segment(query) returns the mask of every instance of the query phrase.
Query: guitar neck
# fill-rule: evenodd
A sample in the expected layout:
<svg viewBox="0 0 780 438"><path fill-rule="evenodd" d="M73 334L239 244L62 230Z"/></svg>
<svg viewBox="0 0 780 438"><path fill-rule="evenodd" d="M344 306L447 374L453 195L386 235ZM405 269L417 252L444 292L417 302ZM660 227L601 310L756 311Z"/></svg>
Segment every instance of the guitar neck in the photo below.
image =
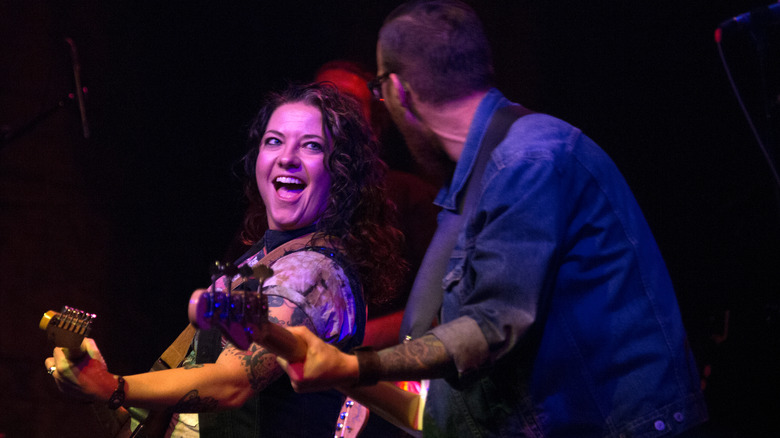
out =
<svg viewBox="0 0 780 438"><path fill-rule="evenodd" d="M422 397L418 394L404 390L389 382L380 382L379 384L371 386L343 388L338 389L343 393L400 428L408 432L421 431L422 423ZM261 336L255 337L255 342L263 346L272 353L282 357L290 363L299 363L305 361L307 349L305 342L284 327L274 324L268 324L261 332Z"/></svg>
<svg viewBox="0 0 780 438"><path fill-rule="evenodd" d="M270 352L292 363L297 362L301 362L306 359L307 345L301 339L280 325L269 323L263 327L262 331L253 337L256 342L264 347Z"/></svg>
<svg viewBox="0 0 780 438"><path fill-rule="evenodd" d="M413 434L422 429L422 409L424 405L423 397L416 393L404 390L389 382L381 382L376 385L345 388L337 388L341 392L408 433ZM307 347L304 341L283 327L275 324L269 324L262 330L262 336L255 338L255 342L263 346L272 353L282 357L290 363L299 363L304 361L306 357Z"/></svg>
<svg viewBox="0 0 780 438"><path fill-rule="evenodd" d="M362 386L346 388L339 388L340 391L396 426L413 435L418 434L422 427L422 410L425 401L421 395L401 389L389 382L381 382L372 386Z"/></svg>

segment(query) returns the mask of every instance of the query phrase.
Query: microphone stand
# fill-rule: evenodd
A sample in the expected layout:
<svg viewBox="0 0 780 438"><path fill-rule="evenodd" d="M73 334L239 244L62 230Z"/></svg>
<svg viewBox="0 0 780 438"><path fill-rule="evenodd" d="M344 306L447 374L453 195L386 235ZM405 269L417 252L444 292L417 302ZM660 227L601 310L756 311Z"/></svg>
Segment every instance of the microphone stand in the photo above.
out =
<svg viewBox="0 0 780 438"><path fill-rule="evenodd" d="M2 149L5 145L10 143L17 138L30 131L46 119L65 106L73 101L73 97L69 95L50 107L40 112L30 120L21 126L15 129L8 129L4 127L0 139L0 149Z"/></svg>
<svg viewBox="0 0 780 438"><path fill-rule="evenodd" d="M777 152L780 145L776 144L777 132L777 125L780 121L773 120L773 112L776 113L780 103L780 95L772 99L767 78L769 67L767 56L768 47L767 34L768 28L773 25L770 14L780 10L780 6L776 4L765 8L759 8L749 13L749 18L742 21L735 19L739 29L746 30L756 49L760 87L763 103L763 114L764 118L762 126L757 127L743 101L739 88L733 78L721 46L721 41L723 34L723 29L728 27L729 21L724 22L716 31L715 38L719 54L729 81L755 138L770 168L776 189L780 189L780 174L778 167Z"/></svg>
<svg viewBox="0 0 780 438"><path fill-rule="evenodd" d="M86 117L84 89L81 84L80 65L75 44L71 38L67 37L65 39L69 47L73 69L75 85L75 92L69 94L55 103L55 104L43 110L21 126L14 129L6 126L0 127L0 151L6 145L35 128L39 124L51 116L60 109L75 101L78 103L82 126L82 132L85 139L90 138L90 132Z"/></svg>

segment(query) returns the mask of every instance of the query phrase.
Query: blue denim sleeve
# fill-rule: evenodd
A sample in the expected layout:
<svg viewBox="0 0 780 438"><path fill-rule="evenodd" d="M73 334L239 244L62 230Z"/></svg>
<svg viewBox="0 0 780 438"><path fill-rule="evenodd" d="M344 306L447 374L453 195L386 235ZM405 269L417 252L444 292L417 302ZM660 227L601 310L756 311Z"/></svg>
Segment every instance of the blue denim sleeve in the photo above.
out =
<svg viewBox="0 0 780 438"><path fill-rule="evenodd" d="M565 178L557 161L577 138L579 130L539 129L546 121L546 116L527 116L528 123L516 123L503 143L497 148L485 172L481 198L476 211L470 219L450 262L450 269L444 283L443 321L454 323L440 325L433 332L443 343L452 356L459 371L464 374L497 360L517 344L537 318L537 313L544 300L543 291L553 288L556 253L564 235L567 206Z"/></svg>

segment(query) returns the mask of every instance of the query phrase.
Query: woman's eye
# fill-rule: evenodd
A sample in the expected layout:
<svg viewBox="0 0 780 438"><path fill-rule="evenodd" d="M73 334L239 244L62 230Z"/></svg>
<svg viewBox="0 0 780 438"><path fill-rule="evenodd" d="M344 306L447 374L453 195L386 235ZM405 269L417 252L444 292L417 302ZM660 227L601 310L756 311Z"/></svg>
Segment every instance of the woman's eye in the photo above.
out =
<svg viewBox="0 0 780 438"><path fill-rule="evenodd" d="M272 137L268 137L263 140L262 145L265 146L276 146L281 144L281 142L278 138Z"/></svg>
<svg viewBox="0 0 780 438"><path fill-rule="evenodd" d="M304 148L311 151L322 152L323 148L321 144L317 142L308 142L304 144Z"/></svg>

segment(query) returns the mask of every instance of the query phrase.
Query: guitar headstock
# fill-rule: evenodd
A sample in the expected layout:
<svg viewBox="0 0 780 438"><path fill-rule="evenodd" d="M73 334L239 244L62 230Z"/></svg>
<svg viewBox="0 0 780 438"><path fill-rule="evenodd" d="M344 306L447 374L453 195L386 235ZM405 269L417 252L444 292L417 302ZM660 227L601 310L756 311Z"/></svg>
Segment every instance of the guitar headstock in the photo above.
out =
<svg viewBox="0 0 780 438"><path fill-rule="evenodd" d="M60 312L52 310L45 312L39 323L39 327L47 333L47 338L54 343L55 346L66 348L73 352L80 350L82 340L89 335L94 320L97 316L68 306L64 306Z"/></svg>
<svg viewBox="0 0 780 438"><path fill-rule="evenodd" d="M208 290L195 292L191 297L188 308L189 318L194 326L201 329L218 328L235 345L241 349L248 349L251 344L260 337L259 333L268 322L268 306L267 299L262 293L262 287L265 280L273 274L272 270L264 265L259 264L250 269L247 265L238 268L217 263L212 274L212 285ZM258 281L258 285L255 290L244 290L243 287L251 277ZM218 287L218 278L220 273L223 284Z"/></svg>

